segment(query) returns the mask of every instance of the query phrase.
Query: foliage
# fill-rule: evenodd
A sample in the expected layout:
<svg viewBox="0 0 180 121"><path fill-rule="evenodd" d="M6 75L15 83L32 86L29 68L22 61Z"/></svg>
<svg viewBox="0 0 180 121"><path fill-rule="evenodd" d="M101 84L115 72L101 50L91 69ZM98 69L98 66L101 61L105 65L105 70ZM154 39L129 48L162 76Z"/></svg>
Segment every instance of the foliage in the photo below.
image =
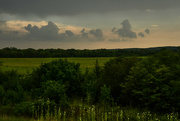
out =
<svg viewBox="0 0 180 121"><path fill-rule="evenodd" d="M67 101L66 90L65 85L61 84L56 81L50 81L52 80L45 82L42 87L44 92L42 94L42 98L46 99L50 99L51 101L55 101L55 103L60 104L62 106L66 105Z"/></svg>
<svg viewBox="0 0 180 121"><path fill-rule="evenodd" d="M20 85L21 81L21 80L16 71L12 70L13 71L5 72L0 72L1 77L0 78L0 85L1 83L0 90L2 91L0 95L2 96L1 101L2 104L15 104L20 102L24 100L25 96L25 94L21 84Z"/></svg>
<svg viewBox="0 0 180 121"><path fill-rule="evenodd" d="M147 48L141 49L143 48L138 49L140 48L121 49L102 49L90 50L86 49L82 50L68 49L67 50L61 49L37 49L37 50L32 48L22 49L18 49L14 47L5 47L7 48L0 49L0 58L42 58L57 57L55 58L64 57L110 57L129 56L147 56L152 55L159 52L162 48L166 48L176 52L179 50L179 47L163 47Z"/></svg>
<svg viewBox="0 0 180 121"><path fill-rule="evenodd" d="M133 104L134 105L139 105L142 107L149 107L155 109L163 108L168 109L169 109L169 105L170 89L171 81L172 74L170 73L170 69L166 66L159 63L154 62L154 60L152 59L146 59L138 63L132 68L131 69L130 73L126 79L127 81L125 85L125 90L126 90L131 98L129 103Z"/></svg>
<svg viewBox="0 0 180 121"><path fill-rule="evenodd" d="M122 89L125 82L125 79L127 75L128 75L131 68L138 60L139 59L135 57L127 58L119 58L121 57L113 59L106 63L102 72L102 74L101 78L98 83L100 86L100 87L104 85L105 85L111 88L111 93L114 98L118 101L119 100L118 97L120 98L123 90Z"/></svg>
<svg viewBox="0 0 180 121"><path fill-rule="evenodd" d="M111 89L107 87L106 86L105 84L102 88L101 86L99 101L100 100L101 103L106 106L107 105L109 105L113 100L111 96Z"/></svg>
<svg viewBox="0 0 180 121"><path fill-rule="evenodd" d="M43 64L37 69L33 71L29 78L28 76L27 82L28 85L25 85L28 87L25 89L30 90L32 90L34 96L41 96L43 92L43 88L42 87L43 83L45 83L50 80L56 81L59 84L64 84L66 88L67 88L66 93L69 97L71 97L79 95L81 91L80 86L81 81L80 64L71 63L66 60L64 60L58 59L60 60L55 60L51 62Z"/></svg>
<svg viewBox="0 0 180 121"><path fill-rule="evenodd" d="M96 60L94 71L95 75L97 79L100 78L102 69L101 68L99 64L98 60Z"/></svg>
<svg viewBox="0 0 180 121"><path fill-rule="evenodd" d="M41 64L39 68L34 69L32 73L25 75L18 74L17 71L0 71L0 114L13 114L19 116L25 116L34 117L35 119L56 120L60 119L64 120L68 117L72 118L73 117L77 120L96 120L98 117L103 120L155 120L155 118L159 120L178 119L176 113L180 111L180 66L180 52L176 52L167 50L161 50L160 52L151 56L143 57L120 57L112 59L106 63L103 67L99 64L98 60L96 60L93 71L87 68L83 74L78 63L73 63L66 60L58 59L60 60L54 60L50 62ZM133 110L137 108L144 111L143 109L152 111L153 113L147 111L140 113L130 110L125 110L118 108L118 106L125 107L133 107ZM74 100L80 100L81 103L72 105ZM157 116L153 112L162 114L164 116ZM74 50L67 51L73 53ZM27 50L32 52L34 50Z"/></svg>

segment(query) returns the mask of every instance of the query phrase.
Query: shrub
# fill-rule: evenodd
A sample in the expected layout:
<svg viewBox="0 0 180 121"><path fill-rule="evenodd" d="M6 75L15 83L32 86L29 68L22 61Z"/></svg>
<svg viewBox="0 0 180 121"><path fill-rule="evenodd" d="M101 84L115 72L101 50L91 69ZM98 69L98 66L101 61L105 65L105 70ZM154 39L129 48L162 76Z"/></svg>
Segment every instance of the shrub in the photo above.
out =
<svg viewBox="0 0 180 121"><path fill-rule="evenodd" d="M42 64L41 65L38 69L34 70L30 76L31 77L27 77L25 86L27 87L26 90L32 92L32 96L34 96L34 98L37 98L41 96L44 91L41 89L43 84L44 84L50 80L53 80L52 84L56 82L57 84L64 85L66 88L66 94L68 97L72 97L81 95L82 91L81 90L81 83L83 80L80 70L80 64L77 64L66 61L68 60L64 60L58 59L60 60L55 60L51 62Z"/></svg>

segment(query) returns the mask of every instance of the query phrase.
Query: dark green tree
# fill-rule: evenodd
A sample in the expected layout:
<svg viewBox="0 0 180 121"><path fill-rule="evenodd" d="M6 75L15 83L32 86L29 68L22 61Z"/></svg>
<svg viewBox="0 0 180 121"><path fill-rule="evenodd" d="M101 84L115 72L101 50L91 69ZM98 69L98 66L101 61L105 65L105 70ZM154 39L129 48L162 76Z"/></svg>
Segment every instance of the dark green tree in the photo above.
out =
<svg viewBox="0 0 180 121"><path fill-rule="evenodd" d="M98 82L99 87L104 86L102 85L106 85L106 86L111 88L111 93L114 99L119 100L118 97L121 98L122 95L123 97L122 92L123 86L125 82L125 79L129 73L130 69L135 65L138 60L138 58L134 57L128 58L124 58L118 57L120 58L116 58L111 60L106 63L102 72L102 76L100 80ZM122 99L121 101L123 101Z"/></svg>
<svg viewBox="0 0 180 121"><path fill-rule="evenodd" d="M66 93L68 97L79 96L80 96L82 92L81 89L81 81L83 81L83 79L80 70L80 64L77 64L66 61L68 60L64 60L58 59L60 60L55 60L51 62L47 63L41 64L41 66L32 72L32 73L27 79L25 84L23 85L27 88L26 89L32 92L32 95L39 97L42 93L43 91L41 88L43 83L45 83L50 80L56 81L57 83L65 85L66 89L67 87Z"/></svg>
<svg viewBox="0 0 180 121"><path fill-rule="evenodd" d="M97 79L100 78L102 71L101 73L102 70L99 64L98 60L96 60L94 71L95 74Z"/></svg>
<svg viewBox="0 0 180 121"><path fill-rule="evenodd" d="M65 85L62 84L56 81L48 80L50 81L45 82L42 87L44 92L43 92L42 96L45 100L50 99L51 101L55 101L56 104L61 104L59 105L63 106L67 105L68 100L67 99L66 93L66 89Z"/></svg>
<svg viewBox="0 0 180 121"><path fill-rule="evenodd" d="M132 67L129 75L127 76L125 86L126 93L129 98L130 104L136 106L143 107L151 108L149 109L155 110L170 109L170 97L169 99L171 93L170 90L171 90L172 74L170 68L165 65L159 63L159 61L154 58L147 58L142 61L138 63L133 67Z"/></svg>

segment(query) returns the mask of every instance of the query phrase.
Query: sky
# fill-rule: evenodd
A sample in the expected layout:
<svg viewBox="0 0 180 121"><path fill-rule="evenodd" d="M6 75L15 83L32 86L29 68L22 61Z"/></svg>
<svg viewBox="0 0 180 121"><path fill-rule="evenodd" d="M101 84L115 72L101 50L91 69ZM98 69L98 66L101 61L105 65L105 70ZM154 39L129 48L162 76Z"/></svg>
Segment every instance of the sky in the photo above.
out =
<svg viewBox="0 0 180 121"><path fill-rule="evenodd" d="M51 48L72 49L70 48L79 49L100 49L135 48L142 48L166 46L180 46L180 0L0 0L0 48L10 47L14 47L22 49L28 48L41 49Z"/></svg>

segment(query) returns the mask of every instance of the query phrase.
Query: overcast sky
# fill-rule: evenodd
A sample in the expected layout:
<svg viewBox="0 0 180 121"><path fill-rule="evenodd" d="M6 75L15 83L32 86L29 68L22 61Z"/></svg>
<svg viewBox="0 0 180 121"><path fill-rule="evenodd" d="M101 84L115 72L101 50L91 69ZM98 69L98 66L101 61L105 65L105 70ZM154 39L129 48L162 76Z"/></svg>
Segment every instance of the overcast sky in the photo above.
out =
<svg viewBox="0 0 180 121"><path fill-rule="evenodd" d="M180 0L0 0L0 48L10 47L25 48L58 48L67 49L71 48L80 49L96 49L105 48L109 49L114 48L142 48L164 46L180 46Z"/></svg>

